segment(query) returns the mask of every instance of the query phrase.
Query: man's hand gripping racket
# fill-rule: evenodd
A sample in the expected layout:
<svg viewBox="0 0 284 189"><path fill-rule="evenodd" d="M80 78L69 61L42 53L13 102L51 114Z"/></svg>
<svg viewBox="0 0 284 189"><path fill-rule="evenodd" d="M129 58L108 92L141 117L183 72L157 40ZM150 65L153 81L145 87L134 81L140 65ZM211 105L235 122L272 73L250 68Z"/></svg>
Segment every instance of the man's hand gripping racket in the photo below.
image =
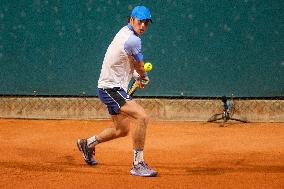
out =
<svg viewBox="0 0 284 189"><path fill-rule="evenodd" d="M139 78L133 81L127 93L128 95L132 97L136 91L138 87L139 88L144 88L144 86L148 84L149 80L149 78L147 77L144 79ZM152 64L148 62L149 63L145 63L144 65L144 69L146 72L150 72L152 69Z"/></svg>

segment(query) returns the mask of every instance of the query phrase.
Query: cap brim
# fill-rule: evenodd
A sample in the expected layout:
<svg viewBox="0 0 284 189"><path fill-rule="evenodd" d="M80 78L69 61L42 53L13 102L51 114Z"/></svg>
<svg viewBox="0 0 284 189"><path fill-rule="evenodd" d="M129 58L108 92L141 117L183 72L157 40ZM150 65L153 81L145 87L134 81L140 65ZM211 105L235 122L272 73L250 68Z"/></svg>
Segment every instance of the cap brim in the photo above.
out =
<svg viewBox="0 0 284 189"><path fill-rule="evenodd" d="M148 20L152 23L153 23L152 19L141 19L144 20Z"/></svg>
<svg viewBox="0 0 284 189"><path fill-rule="evenodd" d="M152 23L153 23L152 19L140 19L134 16L129 16L126 18L136 18L138 20L148 20Z"/></svg>

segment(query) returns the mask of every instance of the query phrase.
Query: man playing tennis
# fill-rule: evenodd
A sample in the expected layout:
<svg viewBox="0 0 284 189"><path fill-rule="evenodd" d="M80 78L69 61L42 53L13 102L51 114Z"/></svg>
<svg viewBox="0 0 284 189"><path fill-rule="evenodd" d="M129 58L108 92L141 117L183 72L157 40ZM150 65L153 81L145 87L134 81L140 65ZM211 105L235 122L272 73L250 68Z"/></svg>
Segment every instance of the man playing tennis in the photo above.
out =
<svg viewBox="0 0 284 189"><path fill-rule="evenodd" d="M132 10L128 25L123 27L116 35L109 46L105 55L99 79L97 92L100 99L107 107L113 122L111 126L105 129L100 133L87 139L78 139L77 144L78 148L82 152L85 162L90 165L94 165L98 163L92 158L95 153L95 146L100 143L127 136L129 132L130 122L134 119L137 124L132 135L133 140L134 156L133 165L130 171L131 174L137 176L156 176L157 172L149 167L145 162L143 156L143 152L146 134L146 130L149 119L144 109L131 98L127 93L127 88L135 70L139 74L138 83L139 87L143 88L149 81L147 74L144 70L144 66L143 55L141 51L141 40L139 36L143 35L148 28L149 22L152 22L149 9L144 6L137 6Z"/></svg>

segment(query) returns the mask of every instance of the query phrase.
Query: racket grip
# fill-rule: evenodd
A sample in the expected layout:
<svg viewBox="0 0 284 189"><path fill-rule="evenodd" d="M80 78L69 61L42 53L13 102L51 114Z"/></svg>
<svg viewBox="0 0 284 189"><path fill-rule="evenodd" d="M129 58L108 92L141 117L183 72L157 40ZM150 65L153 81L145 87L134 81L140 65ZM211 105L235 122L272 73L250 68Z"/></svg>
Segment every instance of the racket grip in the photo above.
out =
<svg viewBox="0 0 284 189"><path fill-rule="evenodd" d="M132 84L130 88L131 89L129 89L127 94L130 96L134 96L133 95L135 92L138 86L136 79Z"/></svg>
<svg viewBox="0 0 284 189"><path fill-rule="evenodd" d="M132 84L130 88L127 93L128 95L132 97L133 96L135 92L138 87L138 80L135 80ZM143 85L147 84L147 81L145 80L141 80L141 82Z"/></svg>

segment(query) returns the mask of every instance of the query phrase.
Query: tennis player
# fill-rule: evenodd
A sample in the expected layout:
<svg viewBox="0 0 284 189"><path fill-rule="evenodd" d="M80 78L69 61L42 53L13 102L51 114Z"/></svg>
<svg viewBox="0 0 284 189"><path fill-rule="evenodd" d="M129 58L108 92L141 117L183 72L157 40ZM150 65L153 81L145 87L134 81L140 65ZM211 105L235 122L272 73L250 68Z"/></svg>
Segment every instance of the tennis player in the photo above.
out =
<svg viewBox="0 0 284 189"><path fill-rule="evenodd" d="M78 148L82 152L85 162L90 165L98 164L94 158L96 145L121 137L127 136L129 132L130 122L134 120L137 124L132 133L133 143L133 148L134 157L132 169L130 171L131 174L137 176L156 176L157 172L151 168L145 163L143 155L147 126L149 119L144 109L134 100L127 94L127 89L134 72L138 72L138 84L140 88L144 88L144 85L149 82L149 78L144 70L144 66L143 55L141 49L141 40L139 36L143 35L148 28L150 22L152 22L149 9L144 6L137 6L132 10L131 15L128 19L128 25L124 26L115 36L108 48L105 55L99 79L97 92L100 99L107 107L113 121L111 126L105 129L100 133L87 139L78 139L77 144ZM147 82L141 83L142 80Z"/></svg>

